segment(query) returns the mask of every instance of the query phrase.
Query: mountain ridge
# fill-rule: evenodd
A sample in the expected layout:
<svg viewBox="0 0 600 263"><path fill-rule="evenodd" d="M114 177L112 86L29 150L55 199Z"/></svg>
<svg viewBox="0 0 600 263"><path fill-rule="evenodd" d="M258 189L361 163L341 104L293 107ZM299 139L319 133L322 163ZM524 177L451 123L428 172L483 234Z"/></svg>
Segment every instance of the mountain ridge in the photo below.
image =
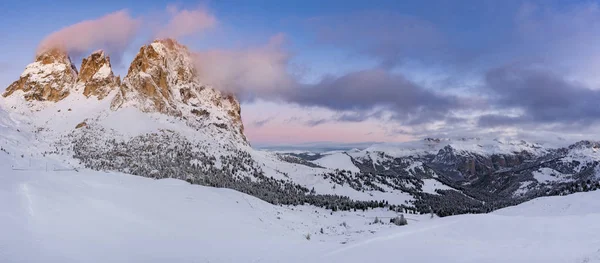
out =
<svg viewBox="0 0 600 263"><path fill-rule="evenodd" d="M114 111L132 106L144 112L154 112L184 119L186 124L197 129L209 124L222 129L231 130L236 138L245 144L249 144L245 137L239 102L233 94L225 94L215 88L202 84L199 80L189 51L186 47L171 39L160 39L141 47L140 51L129 67L128 74L122 79L113 73L109 56L99 49L82 60L79 73L67 53L58 49L51 49L36 56L36 60L27 66L20 78L8 87L2 96L7 105L27 111L21 104L26 104L34 111L39 111L71 96L82 95L86 98L95 97L98 101L110 100L110 110Z"/></svg>

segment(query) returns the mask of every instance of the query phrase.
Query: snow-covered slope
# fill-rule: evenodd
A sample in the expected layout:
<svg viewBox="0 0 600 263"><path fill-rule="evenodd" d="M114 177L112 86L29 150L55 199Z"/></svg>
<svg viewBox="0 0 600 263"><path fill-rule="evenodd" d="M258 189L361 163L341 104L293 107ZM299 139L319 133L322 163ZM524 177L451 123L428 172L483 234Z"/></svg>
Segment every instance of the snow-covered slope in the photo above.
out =
<svg viewBox="0 0 600 263"><path fill-rule="evenodd" d="M568 176L570 175L561 173L553 169L545 167L544 167L532 172L534 173L533 174L534 179L541 183L554 182L567 181L569 180Z"/></svg>
<svg viewBox="0 0 600 263"><path fill-rule="evenodd" d="M318 262L382 262L393 261L399 259L410 262L497 262L573 262L577 263L592 262L600 262L600 223L600 214L596 200L600 197L600 191L596 191L565 196L541 198L489 214L455 216L419 222L406 228L382 231L369 238L336 249L319 258Z"/></svg>
<svg viewBox="0 0 600 263"><path fill-rule="evenodd" d="M361 170L354 165L352 161L350 156L342 152L343 153L333 153L325 156L313 162L321 166L334 169L347 170L353 172L358 172Z"/></svg>
<svg viewBox="0 0 600 263"><path fill-rule="evenodd" d="M307 256L293 248L317 247L304 239L303 235L318 231L315 225L312 229L302 224L293 213L283 215L280 208L272 206L255 198L230 190L194 186L179 180L154 180L132 176L94 172L79 173L73 172L33 172L23 171L8 173L4 169L0 174L0 202L3 208L0 213L0 262L218 262L241 262L249 260L260 260L272 262ZM281 253L270 253L275 246ZM280 221L290 221L288 226Z"/></svg>
<svg viewBox="0 0 600 263"><path fill-rule="evenodd" d="M274 206L250 196L230 190L191 185L183 181L170 179L156 180L123 174L86 171L14 171L1 162L0 167L0 256L0 262L271 262L387 262L399 259L413 262L600 262L600 225L596 224L600 218L597 202L600 191L576 194L568 196L542 198L490 214L455 216L431 219L428 215L420 216L408 215L409 225L398 227L387 223L393 212L381 210L333 213L316 207L288 207ZM387 224L371 224L376 216Z"/></svg>
<svg viewBox="0 0 600 263"><path fill-rule="evenodd" d="M436 191L437 190L450 190L454 188L452 188L447 186L433 179L424 179L423 182L424 183L422 188L423 192L433 194L437 194Z"/></svg>
<svg viewBox="0 0 600 263"><path fill-rule="evenodd" d="M600 213L600 202L597 201L600 196L600 191L592 191L594 192L578 193L557 197L540 197L516 206L504 208L493 212L493 214L509 216L543 217L550 216L584 216L590 214L595 214Z"/></svg>
<svg viewBox="0 0 600 263"><path fill-rule="evenodd" d="M307 258L315 258L344 243L351 242L378 231L398 227L390 224L370 225L376 216L382 218L395 216L396 212L380 209L370 210L366 212L332 212L321 208L307 206L293 207L274 206L256 198L231 190L192 185L184 181L171 179L157 180L124 174L89 171L48 171L36 169L14 170L4 162L0 162L0 262L255 262L306 262ZM420 216L408 216L413 221ZM306 237L307 233L311 235L310 242Z"/></svg>

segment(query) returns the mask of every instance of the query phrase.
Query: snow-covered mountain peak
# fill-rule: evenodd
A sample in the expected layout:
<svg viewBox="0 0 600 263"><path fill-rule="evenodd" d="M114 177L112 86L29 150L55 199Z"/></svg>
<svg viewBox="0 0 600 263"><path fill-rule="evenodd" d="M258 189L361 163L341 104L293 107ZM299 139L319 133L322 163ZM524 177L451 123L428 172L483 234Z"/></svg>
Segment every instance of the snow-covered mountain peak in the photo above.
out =
<svg viewBox="0 0 600 263"><path fill-rule="evenodd" d="M78 74L76 67L71 61L67 53L59 49L50 49L43 53L37 55L35 62L28 65L18 80L12 83L6 90L2 97L15 96L21 96L27 101L51 101L55 102L63 99L69 95L72 84L76 81Z"/></svg>
<svg viewBox="0 0 600 263"><path fill-rule="evenodd" d="M102 50L99 50L94 52L86 58L83 59L78 77L76 89L83 88L83 93L86 97L95 96L99 99L105 98L108 94L119 86L120 86L120 81L119 77L115 77L112 70L110 59Z"/></svg>
<svg viewBox="0 0 600 263"><path fill-rule="evenodd" d="M37 55L36 61L28 66L20 79L10 86L0 101L2 108L22 115L24 121L33 125L32 129L39 129L49 132L45 136L57 139L81 127L95 127L93 131L108 128L127 138L162 130L174 131L190 139L203 142L214 146L224 144L231 149L247 148L248 143L243 133L240 104L233 95L223 93L201 83L197 76L192 55L186 47L170 39L155 41L142 47L130 66L129 71L123 81L113 73L109 56L102 50L95 51L83 59L79 73L67 54L59 49L52 49ZM129 128L114 123L126 123L131 126L141 125L156 128L134 132Z"/></svg>
<svg viewBox="0 0 600 263"><path fill-rule="evenodd" d="M82 62L78 79L79 82L86 82L92 79L104 78L113 75L110 59L102 50L99 50L94 52L87 57L82 60Z"/></svg>
<svg viewBox="0 0 600 263"><path fill-rule="evenodd" d="M157 39L153 41L150 45L151 45L156 48L161 49L166 49L171 51L184 50L188 52L189 52L187 47L186 46L181 44L175 40L171 38L165 38L163 39Z"/></svg>
<svg viewBox="0 0 600 263"><path fill-rule="evenodd" d="M596 165L600 160L600 142L596 141L583 140L573 144L566 148L565 156L563 159L564 162L569 163L573 163L574 160L577 167L578 166L577 170L580 171L586 168L592 168L598 166ZM600 172L600 170L597 171Z"/></svg>
<svg viewBox="0 0 600 263"><path fill-rule="evenodd" d="M123 81L121 92L114 101L113 108L118 108L128 103L135 106L141 110L147 112L159 112L180 117L181 113L177 106L176 95L182 96L181 102L186 103L191 95L186 92L190 86L200 86L198 82L189 51L184 48L176 48L175 44L169 45L165 45L166 41L162 40L141 47L138 53L130 65L128 72Z"/></svg>
<svg viewBox="0 0 600 263"><path fill-rule="evenodd" d="M177 117L184 119L190 127L200 128L212 125L226 131L230 131L245 142L246 140L243 134L243 125L241 119L241 110L238 100L232 95L223 93L211 87L202 84L198 77L190 51L184 46L171 39L161 39L141 47L130 66L127 74L123 80L119 92L111 103L111 108L115 110L128 107L134 107L144 112L155 112Z"/></svg>
<svg viewBox="0 0 600 263"><path fill-rule="evenodd" d="M56 48L52 48L54 49L49 49L42 53L37 54L35 60L35 62L40 62L40 63L45 65L55 63L65 64L69 64L74 66L69 56L66 51Z"/></svg>
<svg viewBox="0 0 600 263"><path fill-rule="evenodd" d="M583 140L569 146L568 148L572 150L575 149L587 149L600 150L600 142L597 141Z"/></svg>

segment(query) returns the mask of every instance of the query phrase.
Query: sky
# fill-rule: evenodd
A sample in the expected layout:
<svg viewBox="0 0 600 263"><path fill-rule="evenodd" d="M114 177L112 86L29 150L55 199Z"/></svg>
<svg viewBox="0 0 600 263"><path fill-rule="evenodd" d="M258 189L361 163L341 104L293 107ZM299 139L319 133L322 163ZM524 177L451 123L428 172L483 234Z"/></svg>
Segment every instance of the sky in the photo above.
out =
<svg viewBox="0 0 600 263"><path fill-rule="evenodd" d="M115 74L126 75L128 65L140 47L156 38L171 37L188 46L194 53L202 81L224 91L235 93L242 103L242 115L247 136L253 144L275 145L314 142L399 142L431 137L499 137L539 141L571 141L595 138L600 131L600 1L531 1L448 0L416 1L277 1L273 0L185 1L56 1L51 5L41 1L10 0L1 2L3 14L0 18L0 90L10 85L43 47L60 44L66 46L76 66L87 53L103 48L111 57Z"/></svg>

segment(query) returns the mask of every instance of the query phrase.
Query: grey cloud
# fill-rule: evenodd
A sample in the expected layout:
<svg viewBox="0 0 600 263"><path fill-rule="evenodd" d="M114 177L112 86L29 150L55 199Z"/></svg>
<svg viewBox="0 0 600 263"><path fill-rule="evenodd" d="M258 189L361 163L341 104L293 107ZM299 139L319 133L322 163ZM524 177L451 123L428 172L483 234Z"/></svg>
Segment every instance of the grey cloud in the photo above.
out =
<svg viewBox="0 0 600 263"><path fill-rule="evenodd" d="M366 14L347 17L320 18L313 21L316 26L319 42L339 46L378 59L384 67L350 73L339 77L327 77L315 85L306 85L286 91L283 96L284 100L302 105L324 107L341 113L327 120L315 120L311 124L321 124L325 122L354 121L358 122L382 116L370 116L368 113L378 108L391 114L391 121L410 127L413 134L437 134L446 136L489 133L494 132L497 136L510 134L511 130L501 130L496 127L515 127L521 129L556 129L564 131L588 127L600 120L600 90L591 89L585 77L597 78L599 46L600 10L598 4L573 5L561 11L524 5L515 19L513 10L505 18L515 23L497 41L470 53L461 53L460 49L451 45L452 38L439 33L434 24L417 19L389 13L375 16ZM449 96L432 89L431 84L427 88L387 69L400 63L404 58L413 59L423 62L432 61L444 63L452 70L456 70L441 87L455 88L463 84L460 68L464 66L475 67L477 72L488 71L483 76L483 86L478 83L461 93L470 95ZM475 119L471 117L459 118L451 113L465 110L496 110L501 113L485 115ZM432 128L427 124L441 119L446 125L442 128ZM526 64L502 65L508 61L519 61ZM478 62L461 64L463 60ZM503 20L503 26L512 22ZM449 56L462 57L449 60ZM570 79L582 79L578 83Z"/></svg>
<svg viewBox="0 0 600 263"><path fill-rule="evenodd" d="M454 96L443 95L410 81L401 74L392 72L389 67L378 67L366 70L351 72L342 76L327 76L316 84L302 84L299 75L289 71L291 54L286 50L282 35L276 35L266 45L244 50L216 50L197 53L198 68L204 81L229 92L235 93L241 100L246 101L258 98L297 104L302 106L327 108L342 114L335 118L319 120L311 120L305 124L312 126L334 121L355 122L381 117L372 114L373 109L389 112L392 119L408 125L419 124L447 118L448 113L464 106L460 99ZM419 19L386 12L382 13L366 13L355 15L351 18L335 17L318 18L313 21L318 27L321 41L343 47L350 45L359 53L372 55L380 59L383 64L395 65L400 57L435 55L431 53L443 40L433 25Z"/></svg>
<svg viewBox="0 0 600 263"><path fill-rule="evenodd" d="M510 117L498 115L487 115L479 119L479 125L484 126L517 125L531 123L551 123L587 125L600 120L600 90L593 90L580 83L568 80L564 77L556 73L547 70L535 69L519 66L506 66L489 71L485 77L486 88L494 94L492 101L497 108L505 109L516 108L525 112L519 117Z"/></svg>
<svg viewBox="0 0 600 263"><path fill-rule="evenodd" d="M370 110L381 108L393 112L393 118L399 121L414 124L444 118L451 110L464 106L457 97L442 95L426 89L408 80L401 75L392 73L382 69L375 69L355 72L339 77L327 77L317 84L288 90L284 95L285 100L302 105L323 107L337 111L356 111L355 115L341 115L339 120L348 121L360 121L372 117L364 113Z"/></svg>
<svg viewBox="0 0 600 263"><path fill-rule="evenodd" d="M487 24L466 37L484 36L485 40L477 41L471 46L460 41L465 35L442 35L432 23L415 18L391 13L367 13L345 16L317 18L310 22L317 28L317 41L337 47L351 55L369 56L381 62L379 67L338 76L329 76L315 84L301 84L299 76L289 71L291 54L277 41L259 48L225 54L214 61L226 61L233 66L208 67L212 69L235 69L232 74L213 73L229 84L237 76L252 77L250 82L244 78L232 83L242 88L233 90L242 98L258 97L310 107L321 107L337 112L333 117L319 119L293 118L285 121L314 126L330 122L360 122L373 118L407 127L415 135L430 135L434 133L447 136L495 132L503 134L499 129L481 129L502 126L523 128L546 127L557 124L576 127L596 122L600 116L599 92L588 88L585 84L570 81L567 77L579 77L568 71L585 69L596 75L597 61L594 56L600 52L598 8L594 4L561 11L531 11L524 7L515 20L513 8L501 18L492 18L500 28ZM441 66L449 77L434 85L422 82L417 83L390 69L395 65L408 65L414 61L419 66ZM557 72L521 65L508 65L489 70L508 61L544 61L544 67L555 69ZM459 118L453 113L471 110L496 110L501 113L485 115L479 118L469 117ZM239 63L239 56L250 51L248 63ZM444 127L428 125L434 121L444 121ZM461 95L446 95L442 90ZM495 14L496 8L491 8L488 14ZM514 112L523 112L521 116L514 116ZM483 77L483 86L478 82ZM407 64L401 64L406 57ZM501 114L510 111L510 115Z"/></svg>
<svg viewBox="0 0 600 263"><path fill-rule="evenodd" d="M405 135L414 135L413 133L405 129L399 128L392 128L390 129L385 129L385 135L388 136Z"/></svg>
<svg viewBox="0 0 600 263"><path fill-rule="evenodd" d="M377 111L372 113L358 112L345 113L339 114L335 116L335 120L341 122L360 122L375 118L377 119L381 119L382 117L383 112L381 111Z"/></svg>
<svg viewBox="0 0 600 263"><path fill-rule="evenodd" d="M309 120L304 122L305 125L312 127L327 123L331 121L330 119L326 119L323 118L319 119L315 119Z"/></svg>
<svg viewBox="0 0 600 263"><path fill-rule="evenodd" d="M301 118L296 116L294 116L289 118L288 118L283 121L283 122L287 124L296 122L301 121Z"/></svg>
<svg viewBox="0 0 600 263"><path fill-rule="evenodd" d="M304 122L305 125L312 127L327 123L338 122L362 122L372 118L381 118L381 112L379 111L372 113L367 113L360 111L355 112L349 112L337 114L329 118L312 119Z"/></svg>
<svg viewBox="0 0 600 263"><path fill-rule="evenodd" d="M263 126L272 120L272 118L265 118L267 119L257 120L252 123L253 126L259 128L257 127L261 127Z"/></svg>
<svg viewBox="0 0 600 263"><path fill-rule="evenodd" d="M509 116L505 115L495 114L487 114L480 117L479 117L478 121L478 125L482 127L487 127L508 126L512 126L527 123L526 118L522 117Z"/></svg>
<svg viewBox="0 0 600 263"><path fill-rule="evenodd" d="M334 119L344 122L361 122L366 120L371 117L371 115L360 112L357 112L352 114L348 113L342 114Z"/></svg>

